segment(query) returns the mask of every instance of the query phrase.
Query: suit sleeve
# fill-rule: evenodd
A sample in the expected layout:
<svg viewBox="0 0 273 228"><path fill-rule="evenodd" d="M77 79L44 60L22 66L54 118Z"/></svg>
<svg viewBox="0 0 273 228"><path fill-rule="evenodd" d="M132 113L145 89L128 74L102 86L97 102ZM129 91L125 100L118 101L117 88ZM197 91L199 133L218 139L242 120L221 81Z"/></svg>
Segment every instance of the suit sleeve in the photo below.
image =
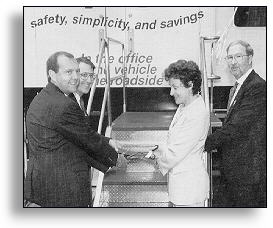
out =
<svg viewBox="0 0 273 228"><path fill-rule="evenodd" d="M247 137L249 130L254 122L256 122L258 118L264 118L264 114L266 110L266 83L260 83L251 87L244 93L239 105L234 112L231 118L225 123L221 129L217 130L212 134L208 136L205 145L205 150L210 151L217 148L222 146L223 144L227 144L241 139Z"/></svg>
<svg viewBox="0 0 273 228"><path fill-rule="evenodd" d="M174 167L184 159L188 154L192 153L194 147L196 146L200 139L204 134L204 129L208 129L208 126L205 125L209 123L200 116L196 115L189 118L183 118L183 120L180 120L175 127L175 132L172 136L171 142L167 144L165 148L163 147L161 151L161 155L158 160L159 169L164 176L168 171Z"/></svg>
<svg viewBox="0 0 273 228"><path fill-rule="evenodd" d="M86 151L89 156L106 166L111 167L115 165L117 160L118 155L116 151L109 145L109 138L103 136L99 134L90 127L86 122L85 117L83 113L78 106L71 101L59 112L56 118L56 127L55 125L56 130L60 132L63 136L75 144L82 149Z"/></svg>
<svg viewBox="0 0 273 228"><path fill-rule="evenodd" d="M109 166L107 166L100 162L92 158L91 156L87 155L87 158L86 159L88 164L94 168L104 173L106 173L106 172L109 168Z"/></svg>

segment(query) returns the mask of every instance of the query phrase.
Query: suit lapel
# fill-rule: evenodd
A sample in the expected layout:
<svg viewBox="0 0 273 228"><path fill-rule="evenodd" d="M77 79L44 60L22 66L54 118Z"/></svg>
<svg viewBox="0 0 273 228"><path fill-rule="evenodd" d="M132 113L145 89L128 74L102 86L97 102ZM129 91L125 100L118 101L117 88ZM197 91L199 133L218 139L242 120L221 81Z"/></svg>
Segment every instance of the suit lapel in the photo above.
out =
<svg viewBox="0 0 273 228"><path fill-rule="evenodd" d="M69 93L69 97L78 104L76 98L72 92L70 95Z"/></svg>
<svg viewBox="0 0 273 228"><path fill-rule="evenodd" d="M243 95L243 94L247 87L249 83L253 80L253 76L256 74L254 70L252 70L248 77L246 79L243 83L238 92L230 108L228 113L227 114L227 118L226 116L225 122L227 122L227 120L228 120L230 116L233 111L234 110L236 109L238 102L239 104L241 99Z"/></svg>
<svg viewBox="0 0 273 228"><path fill-rule="evenodd" d="M173 126L174 128L174 126L177 122L182 114L182 111L180 106L179 106L176 112L170 125L170 130Z"/></svg>

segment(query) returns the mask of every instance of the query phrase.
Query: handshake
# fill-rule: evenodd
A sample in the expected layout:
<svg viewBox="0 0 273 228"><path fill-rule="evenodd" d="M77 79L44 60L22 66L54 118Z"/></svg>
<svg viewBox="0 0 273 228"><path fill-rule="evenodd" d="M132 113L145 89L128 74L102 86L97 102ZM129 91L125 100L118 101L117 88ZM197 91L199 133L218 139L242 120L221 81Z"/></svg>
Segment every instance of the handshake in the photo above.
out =
<svg viewBox="0 0 273 228"><path fill-rule="evenodd" d="M112 139L110 139L109 142L110 146L111 146L115 149L118 154L118 158L115 166L119 168L126 168L127 166L128 159L134 158L138 156L140 156L141 160L143 158L155 160L156 159L160 156L159 145L155 145L138 143L128 142L124 142L122 143ZM120 149L126 147L128 148L128 145L131 149L133 148L134 150L139 148L140 151L136 152L132 154L127 154L119 153L119 151ZM144 150L142 149L147 150L147 154L144 156L142 151Z"/></svg>
<svg viewBox="0 0 273 228"><path fill-rule="evenodd" d="M120 147L121 149L121 144L115 140L111 139L109 141L110 146L114 148L118 154L118 158L115 166L119 168L126 168L127 166L127 160L122 153L118 153L119 149Z"/></svg>

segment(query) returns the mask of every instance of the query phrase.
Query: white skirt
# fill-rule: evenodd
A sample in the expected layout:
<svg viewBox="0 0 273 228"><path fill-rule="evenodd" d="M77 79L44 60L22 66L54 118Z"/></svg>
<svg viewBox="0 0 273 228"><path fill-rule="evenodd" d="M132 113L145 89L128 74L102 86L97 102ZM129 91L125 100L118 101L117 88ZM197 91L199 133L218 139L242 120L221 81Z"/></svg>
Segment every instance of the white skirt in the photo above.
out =
<svg viewBox="0 0 273 228"><path fill-rule="evenodd" d="M204 169L200 169L196 170L184 171L177 173L169 173L168 182L168 187L169 201L177 205L188 205L195 204L203 202L208 198L209 194L209 177L207 173Z"/></svg>

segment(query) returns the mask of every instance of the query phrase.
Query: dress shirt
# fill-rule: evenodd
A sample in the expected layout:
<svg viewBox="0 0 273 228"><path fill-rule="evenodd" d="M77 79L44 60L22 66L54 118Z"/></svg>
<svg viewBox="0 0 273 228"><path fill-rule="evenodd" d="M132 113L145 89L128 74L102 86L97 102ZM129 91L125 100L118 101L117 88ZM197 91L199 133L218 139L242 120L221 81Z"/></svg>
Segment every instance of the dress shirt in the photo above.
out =
<svg viewBox="0 0 273 228"><path fill-rule="evenodd" d="M76 93L73 93L77 101L77 102L81 108L80 102L80 98L81 98L78 93L74 92Z"/></svg>
<svg viewBox="0 0 273 228"><path fill-rule="evenodd" d="M254 68L250 68L246 73L237 80L236 80L238 84L238 85L234 94L230 103L230 105L231 107L233 103L235 98L243 83L246 79L253 69Z"/></svg>

